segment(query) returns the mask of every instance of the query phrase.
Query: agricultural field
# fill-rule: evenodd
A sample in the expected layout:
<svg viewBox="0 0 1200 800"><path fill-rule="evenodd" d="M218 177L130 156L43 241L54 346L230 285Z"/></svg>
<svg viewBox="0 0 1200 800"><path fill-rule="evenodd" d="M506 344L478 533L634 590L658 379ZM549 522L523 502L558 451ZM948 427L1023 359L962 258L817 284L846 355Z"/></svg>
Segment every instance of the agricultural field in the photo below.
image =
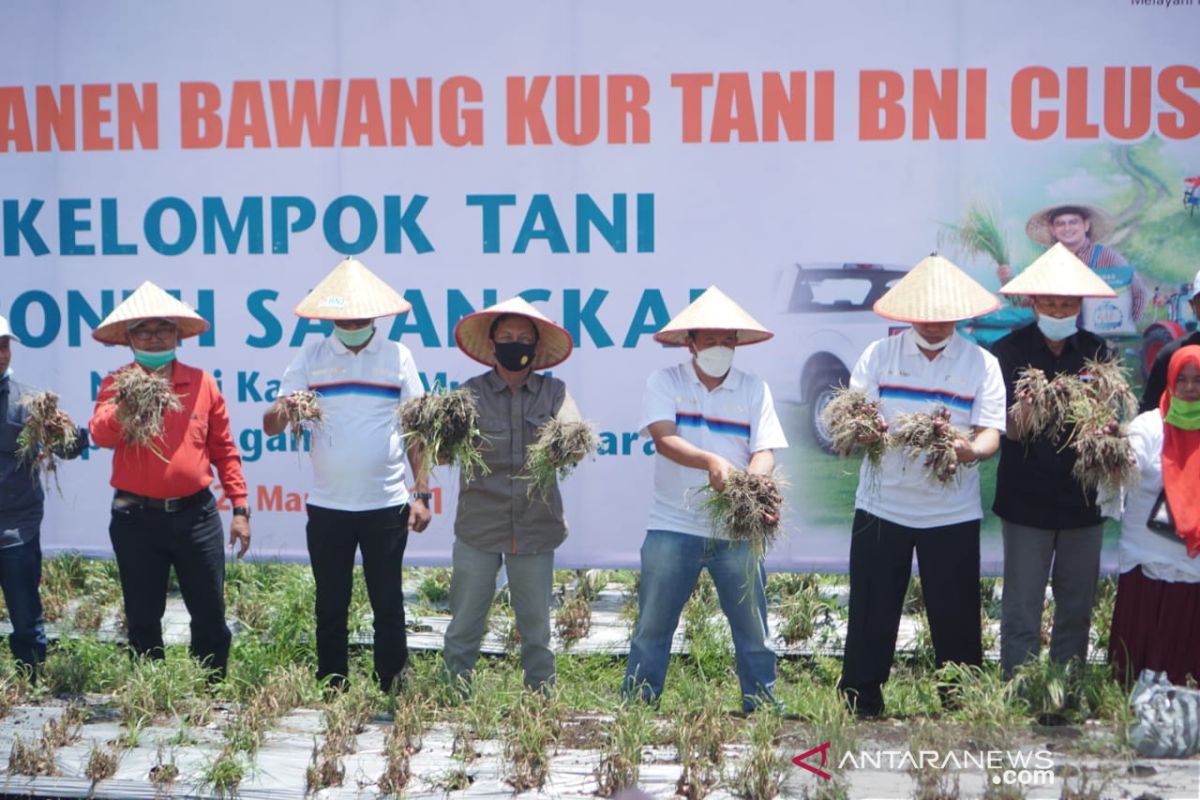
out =
<svg viewBox="0 0 1200 800"><path fill-rule="evenodd" d="M518 638L502 588L473 686L466 694L444 680L438 648L447 619L448 569L408 569L404 576L413 653L402 691L385 697L370 680L370 610L362 581L356 583L352 607L353 672L348 690L331 693L314 680L312 573L302 564L230 563L226 591L234 637L228 679L214 684L186 654L186 615L173 592L166 629L171 644L165 662L138 662L124 653L116 564L68 555L46 559L43 593L54 641L36 684L17 671L6 649L0 659L0 748L8 752L2 793L39 796L444 797L611 797L623 787L638 786L655 797L1070 797L1195 797L1200 761L1137 759L1126 741L1127 698L1102 661L1116 584L1106 579L1096 605L1092 663L1072 674L1045 663L1031 665L1015 682L1004 683L994 660L1001 588L995 578L983 581L985 644L993 656L982 669L934 668L918 580L910 586L896 667L887 688L888 718L856 722L835 694L846 613L845 577L784 574L770 577L770 625L780 657L778 693L784 713L741 714L729 634L711 584L704 578L686 607L662 705L622 704L619 692L630 630L636 619L636 572L559 571L555 617L558 681L552 692L530 693L522 688ZM1037 755L1051 766L1028 772L1026 786L999 770L919 766L912 759L920 752ZM806 761L829 777L792 763L792 758L829 743Z"/></svg>

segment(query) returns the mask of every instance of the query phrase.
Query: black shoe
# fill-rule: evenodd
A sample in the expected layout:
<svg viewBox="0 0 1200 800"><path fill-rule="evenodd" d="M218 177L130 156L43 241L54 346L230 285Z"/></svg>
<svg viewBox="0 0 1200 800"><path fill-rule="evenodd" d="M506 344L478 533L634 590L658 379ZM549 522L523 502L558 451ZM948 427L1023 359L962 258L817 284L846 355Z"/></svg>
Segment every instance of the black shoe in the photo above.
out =
<svg viewBox="0 0 1200 800"><path fill-rule="evenodd" d="M1071 724L1069 719L1063 714L1059 712L1044 712L1036 715L1036 722L1039 726L1048 727L1063 727Z"/></svg>
<svg viewBox="0 0 1200 800"><path fill-rule="evenodd" d="M842 689L841 694L849 712L858 719L875 719L883 716L883 707L882 698L875 702L865 699L859 691L854 689Z"/></svg>
<svg viewBox="0 0 1200 800"><path fill-rule="evenodd" d="M342 675L335 674L328 676L326 684L323 689L323 696L326 701L332 700L349 688L349 682L347 677Z"/></svg>

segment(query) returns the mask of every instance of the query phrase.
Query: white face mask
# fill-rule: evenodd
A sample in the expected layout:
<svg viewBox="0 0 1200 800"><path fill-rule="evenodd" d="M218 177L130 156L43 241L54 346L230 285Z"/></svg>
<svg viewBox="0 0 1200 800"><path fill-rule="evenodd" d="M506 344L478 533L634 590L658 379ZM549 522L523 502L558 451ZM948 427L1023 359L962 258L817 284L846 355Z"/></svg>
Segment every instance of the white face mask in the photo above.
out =
<svg viewBox="0 0 1200 800"><path fill-rule="evenodd" d="M694 358L699 369L711 378L720 378L727 374L731 366L734 355L734 348L722 346L713 346L696 353Z"/></svg>
<svg viewBox="0 0 1200 800"><path fill-rule="evenodd" d="M941 351L948 345L953 335L952 334L935 344L929 342L920 335L914 327L911 331L915 341L921 349L931 351Z"/></svg>
<svg viewBox="0 0 1200 800"><path fill-rule="evenodd" d="M1038 313L1037 326L1041 333L1049 340L1056 342L1065 340L1078 331L1077 322L1079 314L1060 318Z"/></svg>

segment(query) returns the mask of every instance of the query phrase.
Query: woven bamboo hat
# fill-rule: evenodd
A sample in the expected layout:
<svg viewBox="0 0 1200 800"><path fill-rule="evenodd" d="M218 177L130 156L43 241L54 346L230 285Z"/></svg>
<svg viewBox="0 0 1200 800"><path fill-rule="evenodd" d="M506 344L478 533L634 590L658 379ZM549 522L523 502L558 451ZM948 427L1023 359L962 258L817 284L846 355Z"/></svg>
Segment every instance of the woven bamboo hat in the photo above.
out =
<svg viewBox="0 0 1200 800"><path fill-rule="evenodd" d="M405 313L412 308L411 304L357 259L347 258L339 263L293 310L296 315L305 318L327 320L371 319Z"/></svg>
<svg viewBox="0 0 1200 800"><path fill-rule="evenodd" d="M496 360L490 344L491 326L496 318L506 314L524 317L532 321L538 331L538 343L532 366L536 370L547 369L564 362L573 350L573 342L569 333L544 315L522 298L518 296L466 316L457 323L454 330L455 341L462 352L474 360L488 366L496 366Z"/></svg>
<svg viewBox="0 0 1200 800"><path fill-rule="evenodd" d="M754 344L768 340L774 335L730 298L715 286L710 286L706 291L669 321L653 338L657 341L668 346L684 346L688 343L688 331L701 329L737 331L737 346Z"/></svg>
<svg viewBox="0 0 1200 800"><path fill-rule="evenodd" d="M161 318L170 320L176 324L180 340L201 334L210 328L209 323L188 305L169 294L151 281L145 281L109 314L91 334L94 339L105 344L124 345L129 343L128 331L129 323L144 320Z"/></svg>
<svg viewBox="0 0 1200 800"><path fill-rule="evenodd" d="M947 259L933 254L923 259L874 304L873 311L886 318L906 322L949 322L973 318L991 312L999 306L999 299Z"/></svg>
<svg viewBox="0 0 1200 800"><path fill-rule="evenodd" d="M1061 243L1057 243L999 290L1002 295L1091 297L1115 297L1116 293L1108 284Z"/></svg>
<svg viewBox="0 0 1200 800"><path fill-rule="evenodd" d="M1076 213L1092 224L1088 235L1092 242L1102 242L1112 234L1115 228L1115 222L1111 216L1101 208L1087 204L1073 203L1075 204L1060 204L1043 208L1030 217L1026 226L1026 233L1031 240L1048 247L1056 243L1052 222L1054 217L1064 213Z"/></svg>

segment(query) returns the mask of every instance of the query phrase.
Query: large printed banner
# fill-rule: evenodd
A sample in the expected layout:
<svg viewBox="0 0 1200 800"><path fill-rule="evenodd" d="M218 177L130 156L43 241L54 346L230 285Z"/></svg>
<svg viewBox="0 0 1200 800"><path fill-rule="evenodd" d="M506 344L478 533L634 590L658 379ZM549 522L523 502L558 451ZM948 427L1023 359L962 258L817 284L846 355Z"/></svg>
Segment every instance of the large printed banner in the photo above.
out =
<svg viewBox="0 0 1200 800"><path fill-rule="evenodd" d="M687 357L655 344L650 335L701 290L716 283L777 334L773 341L738 351L736 363L769 379L792 446L778 457L789 478L788 534L771 555L776 569L844 569L857 469L823 452L813 413L869 341L898 330L869 309L901 272L937 248L994 289L1001 262L1018 270L1043 250L1024 231L1031 214L1054 203L1086 203L1105 210L1115 223L1104 244L1124 254L1132 270L1112 278L1121 290L1121 342L1134 361L1148 330L1161 338L1183 319L1178 287L1196 271L1200 222L1179 199L1200 167L1200 77L1195 44L1200 8L1190 0L1114 0L815 4L674 2L245 3L216 0L204 4L24 3L8 7L0 35L0 305L23 344L14 347L13 370L22 380L58 391L72 416L87 420L101 376L130 360L129 350L95 344L89 331L144 278L176 292L213 323L209 332L181 348L181 359L216 374L224 389L251 489L255 555L304 559L304 497L312 479L307 455L285 436L265 437L260 421L296 348L330 328L294 317L293 306L344 254L354 254L409 298L413 311L381 322L383 332L411 348L425 380L453 385L482 370L456 350L451 329L467 313L519 293L571 330L578 350L556 371L602 433L603 449L565 484L571 534L559 554L563 566L635 566L647 516L654 447L638 429L641 392L649 372ZM106 554L111 453L97 449L61 470L61 493L48 492L44 547ZM457 477L437 474L437 517L427 533L409 539L410 563L448 563ZM965 330L986 343L1030 318L1012 307ZM1002 247L975 247L961 225L989 224ZM984 566L994 569L999 553L990 516ZM993 466L985 475L983 505L991 504Z"/></svg>

